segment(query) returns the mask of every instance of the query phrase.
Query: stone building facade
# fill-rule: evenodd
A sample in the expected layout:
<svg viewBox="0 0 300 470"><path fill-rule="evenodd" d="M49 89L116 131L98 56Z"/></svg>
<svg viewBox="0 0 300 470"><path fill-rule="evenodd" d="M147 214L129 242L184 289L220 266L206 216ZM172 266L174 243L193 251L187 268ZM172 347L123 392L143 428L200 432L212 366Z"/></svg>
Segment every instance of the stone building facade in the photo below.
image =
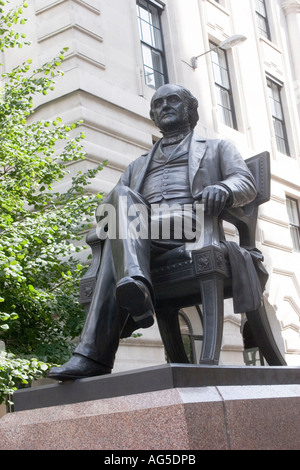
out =
<svg viewBox="0 0 300 470"><path fill-rule="evenodd" d="M149 104L156 87L166 82L184 85L198 98L200 118L196 130L204 138L223 138L233 141L245 159L266 150L271 153L271 200L260 207L257 235L257 246L264 254L266 267L270 275L265 294L265 299L272 330L289 365L300 365L300 154L300 67L298 57L300 38L300 0L129 0L31 0L26 13L29 20L25 28L32 45L4 58L4 67L8 68L23 59L25 54L39 64L55 56L61 48L68 46L69 50L61 67L65 73L57 82L55 91L36 101L36 117L41 119L59 116L66 122L82 119L87 157L85 165L92 167L104 160L108 161L107 167L92 181L89 190L106 193L113 187L128 164L151 147L160 134L149 118ZM116 371L161 364L166 360L157 326L142 331L142 337L122 340L116 362ZM221 364L244 364L245 316L233 314L229 301L225 309L224 336L221 357ZM184 337L193 344L196 352L201 342L196 335L202 332L197 310L191 308L181 316ZM234 35L242 35L247 38L241 44L225 50L216 47ZM235 229L227 224L226 233L229 239L236 239ZM255 345L251 344L247 356L250 362Z"/></svg>

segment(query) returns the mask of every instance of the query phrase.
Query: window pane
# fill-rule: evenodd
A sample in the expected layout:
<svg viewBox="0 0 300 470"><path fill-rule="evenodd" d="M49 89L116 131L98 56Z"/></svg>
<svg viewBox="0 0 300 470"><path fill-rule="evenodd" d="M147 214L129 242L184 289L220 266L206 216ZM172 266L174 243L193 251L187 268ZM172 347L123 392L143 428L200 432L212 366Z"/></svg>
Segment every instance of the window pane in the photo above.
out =
<svg viewBox="0 0 300 470"><path fill-rule="evenodd" d="M291 198L287 198L286 202L287 206L287 210L289 219L290 227L290 231L293 247L295 251L300 252L300 227L299 208L297 200Z"/></svg>
<svg viewBox="0 0 300 470"><path fill-rule="evenodd" d="M290 223L294 225L300 226L299 215L298 210L298 206L297 201L289 198L287 200L287 207L289 218Z"/></svg>
<svg viewBox="0 0 300 470"><path fill-rule="evenodd" d="M221 67L220 69L221 73L222 81L222 86L228 89L230 88L229 79L229 77L228 72L226 68Z"/></svg>
<svg viewBox="0 0 300 470"><path fill-rule="evenodd" d="M248 349L245 349L243 353L244 357L245 365L248 366L260 366L262 365L260 352L258 347L254 348Z"/></svg>
<svg viewBox="0 0 300 470"><path fill-rule="evenodd" d="M257 18L258 28L261 35L266 38L269 39L268 29L267 26L266 19L259 15L257 15Z"/></svg>
<svg viewBox="0 0 300 470"><path fill-rule="evenodd" d="M161 73L163 73L163 67L161 55L158 51L156 51L145 45L142 45L142 48L144 65L149 67Z"/></svg>
<svg viewBox="0 0 300 470"><path fill-rule="evenodd" d="M224 87L228 89L229 89L229 77L227 67L226 56L224 52L225 51L220 50L218 51L212 51L211 55L212 55L213 70L215 82Z"/></svg>
<svg viewBox="0 0 300 470"><path fill-rule="evenodd" d="M153 88L155 88L155 84L154 73L153 69L150 68L146 66L144 66L145 81L147 85Z"/></svg>
<svg viewBox="0 0 300 470"><path fill-rule="evenodd" d="M221 102L220 104L225 108L229 110L230 110L230 99L228 91L221 89Z"/></svg>
<svg viewBox="0 0 300 470"><path fill-rule="evenodd" d="M222 78L220 68L218 65L218 64L213 63L213 69L214 79L216 83L222 85Z"/></svg>
<svg viewBox="0 0 300 470"><path fill-rule="evenodd" d="M194 363L194 357L192 343L191 337L192 331L191 331L188 323L186 320L185 316L182 314L179 315L179 320L180 330L184 347L185 351L190 363Z"/></svg>
<svg viewBox="0 0 300 470"><path fill-rule="evenodd" d="M141 6L137 5L138 15L140 18L148 22L149 20L149 13L147 8L147 4L143 5L143 9Z"/></svg>
<svg viewBox="0 0 300 470"><path fill-rule="evenodd" d="M227 70L227 66L226 55L225 51L224 51L221 49L219 49L218 52L219 65L226 70Z"/></svg>
<svg viewBox="0 0 300 470"><path fill-rule="evenodd" d="M142 40L150 45L154 45L153 42L151 29L150 24L145 22L146 21L142 21L140 22L141 30L141 38Z"/></svg>
<svg viewBox="0 0 300 470"><path fill-rule="evenodd" d="M157 88L165 83L163 69L162 57L161 57L160 53L144 45L142 47L143 54L144 68L146 84L154 88Z"/></svg>
<svg viewBox="0 0 300 470"><path fill-rule="evenodd" d="M256 11L261 15L265 17L266 17L266 12L265 5L263 0L256 0Z"/></svg>
<svg viewBox="0 0 300 470"><path fill-rule="evenodd" d="M162 60L161 55L157 52L153 50L152 51L152 58L154 73L155 88L157 89L165 83L164 79L163 68Z"/></svg>
<svg viewBox="0 0 300 470"><path fill-rule="evenodd" d="M225 108L220 108L221 110L223 123L228 126L230 127L234 127L233 124L232 114L231 111Z"/></svg>
<svg viewBox="0 0 300 470"><path fill-rule="evenodd" d="M278 119L283 120L283 115L282 111L281 102L275 100L274 103L275 110L275 114L274 114Z"/></svg>
<svg viewBox="0 0 300 470"><path fill-rule="evenodd" d="M282 122L276 119L273 119L275 131L276 136L283 139L284 138L284 134L282 124Z"/></svg>
<svg viewBox="0 0 300 470"><path fill-rule="evenodd" d="M161 56L157 51L152 50L152 59L153 69L158 72L161 73L163 73L163 70Z"/></svg>
<svg viewBox="0 0 300 470"><path fill-rule="evenodd" d="M142 45L143 61L144 65L149 67L152 68L152 61L151 48L144 45Z"/></svg>
<svg viewBox="0 0 300 470"><path fill-rule="evenodd" d="M288 155L288 151L285 140L277 136L276 135L276 139L277 147L279 151L280 152L286 155Z"/></svg>
<svg viewBox="0 0 300 470"><path fill-rule="evenodd" d="M290 229L293 246L295 251L299 252L300 250L300 238L299 229L291 226Z"/></svg>
<svg viewBox="0 0 300 470"><path fill-rule="evenodd" d="M153 35L153 39L154 45L157 49L162 50L162 41L160 29L156 28L158 27L153 27L153 31L152 29Z"/></svg>
<svg viewBox="0 0 300 470"><path fill-rule="evenodd" d="M233 117L232 115L230 98L228 91L223 89L219 87L216 88L217 94L217 100L219 112L220 117L222 122L226 125L234 128Z"/></svg>
<svg viewBox="0 0 300 470"><path fill-rule="evenodd" d="M165 84L165 82L164 75L162 73L156 72L155 73L155 87L156 89Z"/></svg>

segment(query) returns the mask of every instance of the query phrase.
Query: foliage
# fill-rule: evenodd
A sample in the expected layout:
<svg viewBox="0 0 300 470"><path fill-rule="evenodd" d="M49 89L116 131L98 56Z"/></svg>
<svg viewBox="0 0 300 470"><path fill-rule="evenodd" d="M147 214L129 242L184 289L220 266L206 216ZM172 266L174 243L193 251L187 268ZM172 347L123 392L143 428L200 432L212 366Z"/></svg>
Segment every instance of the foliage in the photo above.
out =
<svg viewBox="0 0 300 470"><path fill-rule="evenodd" d="M12 26L17 24L24 25L26 21L26 19L22 17L23 9L28 7L28 3L24 1L18 6L14 9L7 9L9 2L10 1L0 0L0 51L4 52L6 48L12 48L16 46L22 48L24 44L30 44L24 41L25 35L20 33L12 28Z"/></svg>
<svg viewBox="0 0 300 470"><path fill-rule="evenodd" d="M81 330L84 314L78 298L78 283L86 268L78 259L78 253L84 248L80 241L92 221L95 208L102 196L88 194L87 185L101 168L102 164L86 172L76 171L76 163L85 159L83 133L75 134L82 122L64 124L60 118L43 121L34 119L34 98L39 94L45 95L54 88L54 77L64 74L57 69L64 59L67 49L63 49L55 58L36 69L32 70L32 61L29 59L9 72L2 74L2 98L0 103L0 253L0 340L5 342L7 353L2 353L0 365L0 395L15 387L19 380L31 380L49 367L43 363L61 363L70 355L73 341ZM0 1L0 50L22 45L19 41L20 35L11 29L14 24L23 24L21 7L4 14L2 6L10 2ZM74 174L64 192L56 190L57 184L63 182L70 171Z"/></svg>
<svg viewBox="0 0 300 470"><path fill-rule="evenodd" d="M16 389L28 384L37 378L42 377L44 372L48 370L49 364L42 362L40 362L36 359L31 359L29 360L17 358L11 353L0 352L0 403L5 402L10 405L14 404L10 397Z"/></svg>

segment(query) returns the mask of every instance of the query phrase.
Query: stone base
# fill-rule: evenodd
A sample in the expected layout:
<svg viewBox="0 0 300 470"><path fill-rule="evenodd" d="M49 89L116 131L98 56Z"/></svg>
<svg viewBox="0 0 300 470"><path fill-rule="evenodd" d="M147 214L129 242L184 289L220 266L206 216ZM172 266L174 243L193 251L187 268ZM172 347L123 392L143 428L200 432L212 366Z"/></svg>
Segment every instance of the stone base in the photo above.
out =
<svg viewBox="0 0 300 470"><path fill-rule="evenodd" d="M52 392L57 388L64 391L65 399L60 395L60 404L33 409L33 399L35 394L43 390L31 389L16 393L16 397L22 395L22 410L4 416L0 421L0 450L29 450L179 450L300 450L300 422L298 418L300 406L300 368L264 368L269 384L263 383L231 384L226 382L241 381L242 377L246 378L248 374L259 377L262 372L260 368L240 368L167 365L156 368L119 374L121 380L118 384L118 377L110 376L115 385L120 386L125 375L128 385L131 377L135 378L135 388L148 388L145 376L150 383L153 378L153 391L143 391L143 393L128 393L121 396L122 390L118 390L117 396L108 398L80 400L76 403L70 402L68 391L81 384L89 388L100 380L104 384L108 377L89 379L61 385L57 384L42 388L46 395L56 395ZM163 380L160 389L155 379L159 371L168 377L168 386ZM282 383L277 383L276 376L279 369L282 375ZM192 383L201 378L204 385ZM173 371L173 381L168 376ZM28 409L25 407L27 394ZM221 375L224 383L219 383Z"/></svg>

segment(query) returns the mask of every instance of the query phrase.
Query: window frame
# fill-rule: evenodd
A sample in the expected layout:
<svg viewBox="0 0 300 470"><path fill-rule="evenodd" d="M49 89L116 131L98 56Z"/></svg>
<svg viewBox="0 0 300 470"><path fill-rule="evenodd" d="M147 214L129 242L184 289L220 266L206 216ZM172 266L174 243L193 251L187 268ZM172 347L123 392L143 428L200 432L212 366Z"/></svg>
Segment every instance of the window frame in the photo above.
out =
<svg viewBox="0 0 300 470"><path fill-rule="evenodd" d="M149 0L136 0L136 8L138 24L139 36L141 47L141 51L143 66L144 80L146 85L153 89L157 89L161 85L168 83L168 76L165 52L162 27L161 17L164 7L157 2ZM151 43L146 41L143 37L142 28L142 21L146 22L140 15L139 7L140 8L151 13L155 12L156 18L158 22L157 26L149 22L151 37ZM146 63L145 54L146 50L150 51L152 63L152 68ZM155 68L155 64L153 64L153 58L156 53L162 68ZM154 84L152 85L148 78L147 69L152 71ZM154 28L159 34L158 38L160 45L155 44L155 39ZM157 77L161 77L161 81L157 82Z"/></svg>
<svg viewBox="0 0 300 470"><path fill-rule="evenodd" d="M199 334L195 333L192 323L187 313L186 314L182 308L178 312L178 317L181 333L181 335L185 351L189 360L189 363L194 364L198 364L200 359L197 357L196 346L196 342L201 342L201 347L202 349L203 338L203 334ZM199 305L195 305L195 307L202 326L203 322L202 312ZM185 324L187 331L182 331L182 324ZM198 353L201 355L201 352Z"/></svg>
<svg viewBox="0 0 300 470"><path fill-rule="evenodd" d="M212 54L211 55L211 62L214 81L216 92L218 95L218 90L227 94L229 101L230 108L226 107L223 102L221 103L218 101L222 101L217 99L217 107L222 109L222 113L218 113L219 117L223 124L235 130L239 130L238 129L236 114L233 96L233 92L228 59L227 52L221 48L211 40L209 42L209 46L212 52L216 53L218 55L218 59L220 59L220 54L222 54L225 61L225 68L220 66L219 63L214 62ZM219 83L216 78L214 70L214 63L220 70L220 76L222 76L221 69L225 70L228 83L227 87L224 83ZM232 125L227 122L226 116L223 110L225 109L230 112L231 122L232 120Z"/></svg>
<svg viewBox="0 0 300 470"><path fill-rule="evenodd" d="M286 121L283 109L282 100L282 96L283 85L279 83L275 80L268 76L266 77L268 92L269 104L273 122L273 127L276 140L277 151L289 157L291 156L288 136L286 126ZM283 135L279 135L277 131L279 122L282 134ZM275 89L277 93L278 99L274 96L273 91ZM270 96L269 89L272 89L272 97ZM284 143L284 148L283 150L282 143ZM281 116L277 115L279 110L280 115ZM275 110L275 113L272 111Z"/></svg>
<svg viewBox="0 0 300 470"><path fill-rule="evenodd" d="M245 366L265 366L265 362L264 357L262 353L257 344L256 338L254 337L249 324L248 319L244 324L242 330L242 334L244 346L243 355Z"/></svg>
<svg viewBox="0 0 300 470"><path fill-rule="evenodd" d="M271 34L267 8L265 0L255 0L255 10L257 21L257 25L260 36L261 36L270 41L272 41L272 37ZM257 5L259 1L262 5L264 10L264 14L262 14L260 10L259 12ZM265 27L265 29L260 28L260 21L262 21Z"/></svg>
<svg viewBox="0 0 300 470"><path fill-rule="evenodd" d="M286 204L289 222L289 226L293 247L293 251L298 252L300 252L300 213L299 202L295 197L287 196L286 197ZM294 203L294 207L296 208L296 215L292 207L292 204L288 204L290 203ZM297 219L296 221L294 220Z"/></svg>

